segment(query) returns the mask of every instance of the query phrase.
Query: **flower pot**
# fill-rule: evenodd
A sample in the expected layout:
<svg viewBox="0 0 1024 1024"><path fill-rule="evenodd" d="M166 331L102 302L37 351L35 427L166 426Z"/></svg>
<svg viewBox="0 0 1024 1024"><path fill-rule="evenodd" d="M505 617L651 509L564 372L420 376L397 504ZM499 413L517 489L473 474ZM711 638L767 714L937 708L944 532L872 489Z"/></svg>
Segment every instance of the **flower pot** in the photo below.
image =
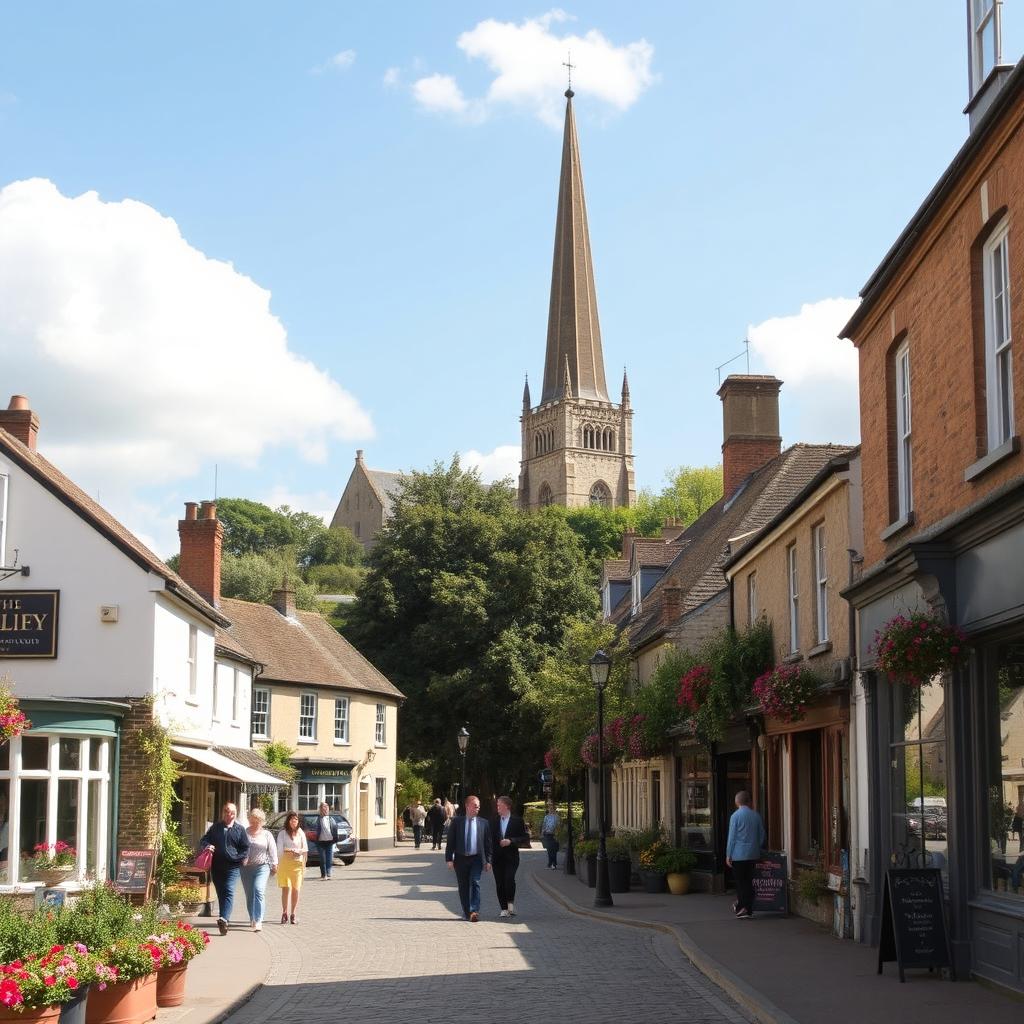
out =
<svg viewBox="0 0 1024 1024"><path fill-rule="evenodd" d="M185 996L186 974L188 966L188 961L183 961L177 964L170 964L162 968L157 975L156 1001L158 1008L178 1006L184 1002Z"/></svg>
<svg viewBox="0 0 1024 1024"><path fill-rule="evenodd" d="M157 974L153 973L143 977L110 985L104 990L92 989L87 1002L86 1024L141 1024L155 1017L157 1009L156 998Z"/></svg>
<svg viewBox="0 0 1024 1024"><path fill-rule="evenodd" d="M661 872L641 870L641 882L644 892L648 893L657 894L664 893L667 889L665 874Z"/></svg>
<svg viewBox="0 0 1024 1024"><path fill-rule="evenodd" d="M596 887L596 853L582 858L578 861L577 870L578 878L587 886L591 888Z"/></svg>
<svg viewBox="0 0 1024 1024"><path fill-rule="evenodd" d="M39 879L48 887L59 885L67 881L71 876L75 869L73 865L65 867L57 867L38 871L37 874Z"/></svg>
<svg viewBox="0 0 1024 1024"><path fill-rule="evenodd" d="M86 1018L87 999L91 986L85 985L78 988L70 1000L60 1005L59 1021L63 1024L85 1024Z"/></svg>
<svg viewBox="0 0 1024 1024"><path fill-rule="evenodd" d="M612 893L623 893L630 892L632 868L630 861L608 860L609 888Z"/></svg>
<svg viewBox="0 0 1024 1024"><path fill-rule="evenodd" d="M8 1007L0 1006L0 1021L4 1024L31 1022L51 1022L55 1024L60 1019L61 1004L32 1009L26 1009L20 1012Z"/></svg>
<svg viewBox="0 0 1024 1024"><path fill-rule="evenodd" d="M681 873L673 872L666 875L666 879L669 891L672 895L684 895L688 893L690 889L690 873Z"/></svg>

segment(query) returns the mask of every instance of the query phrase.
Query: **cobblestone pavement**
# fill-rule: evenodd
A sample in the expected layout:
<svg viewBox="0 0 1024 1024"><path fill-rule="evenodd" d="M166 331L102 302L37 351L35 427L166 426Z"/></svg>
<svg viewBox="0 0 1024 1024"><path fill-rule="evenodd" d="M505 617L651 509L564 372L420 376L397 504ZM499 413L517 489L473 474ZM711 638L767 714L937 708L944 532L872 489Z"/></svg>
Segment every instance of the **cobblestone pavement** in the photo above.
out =
<svg viewBox="0 0 1024 1024"><path fill-rule="evenodd" d="M483 876L482 920L474 925L462 919L452 873L445 868L440 852L405 849L360 855L353 866L335 869L333 881L321 881L315 868L307 873L296 926L278 924L279 912L269 914L262 937L238 935L237 940L270 943L273 964L266 982L251 1001L229 1018L228 1024L308 1024L312 1021L370 1024L399 1018L423 1023L468 1024L550 1018L564 1024L640 1021L644 1024L737 1024L751 1019L693 968L667 935L585 919L564 911L539 891L521 868L516 919L500 920L491 875ZM268 909L279 910L279 895L272 883L268 890ZM524 858L544 855L531 850Z"/></svg>

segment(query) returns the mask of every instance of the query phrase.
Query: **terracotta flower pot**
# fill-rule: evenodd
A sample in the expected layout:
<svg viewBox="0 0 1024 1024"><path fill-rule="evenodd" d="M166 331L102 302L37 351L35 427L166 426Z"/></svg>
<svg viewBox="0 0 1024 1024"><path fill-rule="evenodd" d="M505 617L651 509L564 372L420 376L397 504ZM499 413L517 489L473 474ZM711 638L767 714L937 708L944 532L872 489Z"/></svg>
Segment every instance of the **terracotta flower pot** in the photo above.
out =
<svg viewBox="0 0 1024 1024"><path fill-rule="evenodd" d="M157 974L153 973L143 977L110 985L105 990L91 989L87 1003L86 1024L142 1024L156 1016L157 1008L156 998Z"/></svg>
<svg viewBox="0 0 1024 1024"><path fill-rule="evenodd" d="M13 1022L52 1022L56 1023L59 1019L61 1010L61 1004L34 1009L26 1009L20 1012L8 1007L0 1007L0 1021L4 1024L13 1024Z"/></svg>
<svg viewBox="0 0 1024 1024"><path fill-rule="evenodd" d="M187 960L180 963L167 965L158 972L157 977L156 1001L159 1008L178 1006L182 1004L185 998L186 976L188 965Z"/></svg>
<svg viewBox="0 0 1024 1024"><path fill-rule="evenodd" d="M690 889L690 873L681 873L673 872L666 875L667 882L670 893L674 895L684 895L688 893Z"/></svg>

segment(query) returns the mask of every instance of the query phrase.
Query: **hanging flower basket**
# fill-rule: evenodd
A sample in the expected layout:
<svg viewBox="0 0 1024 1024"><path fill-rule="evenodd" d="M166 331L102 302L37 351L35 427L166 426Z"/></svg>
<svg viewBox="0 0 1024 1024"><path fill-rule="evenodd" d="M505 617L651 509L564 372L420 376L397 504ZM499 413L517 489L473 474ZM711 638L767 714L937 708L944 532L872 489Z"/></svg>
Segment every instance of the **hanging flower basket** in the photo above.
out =
<svg viewBox="0 0 1024 1024"><path fill-rule="evenodd" d="M876 654L879 668L891 677L913 686L921 686L938 674L955 666L966 651L968 646L965 632L958 627L946 624L935 616L917 612L908 616L899 615L891 619L876 633L870 649Z"/></svg>
<svg viewBox="0 0 1024 1024"><path fill-rule="evenodd" d="M714 685L714 680L709 665L698 665L685 674L681 679L677 700L678 706L695 715L706 701L708 696Z"/></svg>
<svg viewBox="0 0 1024 1024"><path fill-rule="evenodd" d="M31 727L31 723L20 709L17 698L12 693L9 684L9 676L0 676L0 743L5 742L19 735L26 729Z"/></svg>
<svg viewBox="0 0 1024 1024"><path fill-rule="evenodd" d="M800 722L806 715L807 709L821 684L819 677L805 668L785 665L776 667L760 675L753 684L753 693L764 715L788 723Z"/></svg>

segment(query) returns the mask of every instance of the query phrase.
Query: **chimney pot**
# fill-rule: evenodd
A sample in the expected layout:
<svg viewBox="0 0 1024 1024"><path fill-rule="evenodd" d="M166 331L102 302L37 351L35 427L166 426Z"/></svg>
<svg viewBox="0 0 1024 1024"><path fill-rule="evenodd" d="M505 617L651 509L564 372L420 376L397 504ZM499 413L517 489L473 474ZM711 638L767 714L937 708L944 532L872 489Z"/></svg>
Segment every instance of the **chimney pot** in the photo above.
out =
<svg viewBox="0 0 1024 1024"><path fill-rule="evenodd" d="M33 451L36 449L37 438L39 427L39 418L31 409L28 399L21 395L13 395L6 410L0 411L0 427L12 435Z"/></svg>
<svg viewBox="0 0 1024 1024"><path fill-rule="evenodd" d="M13 395L10 400L8 409L13 411L18 410L18 411L31 409L30 408L29 402L26 396L20 395Z"/></svg>
<svg viewBox="0 0 1024 1024"><path fill-rule="evenodd" d="M363 462L364 458L364 450L359 448L356 452L356 462L359 463Z"/></svg>
<svg viewBox="0 0 1024 1024"><path fill-rule="evenodd" d="M216 520L216 503L212 501L203 501L200 506L201 518L205 520Z"/></svg>
<svg viewBox="0 0 1024 1024"><path fill-rule="evenodd" d="M627 560L631 559L632 550L636 532L634 528L628 528L623 532L622 553L622 559Z"/></svg>
<svg viewBox="0 0 1024 1024"><path fill-rule="evenodd" d="M188 521L195 521L197 518L197 502L185 502L185 519Z"/></svg>

